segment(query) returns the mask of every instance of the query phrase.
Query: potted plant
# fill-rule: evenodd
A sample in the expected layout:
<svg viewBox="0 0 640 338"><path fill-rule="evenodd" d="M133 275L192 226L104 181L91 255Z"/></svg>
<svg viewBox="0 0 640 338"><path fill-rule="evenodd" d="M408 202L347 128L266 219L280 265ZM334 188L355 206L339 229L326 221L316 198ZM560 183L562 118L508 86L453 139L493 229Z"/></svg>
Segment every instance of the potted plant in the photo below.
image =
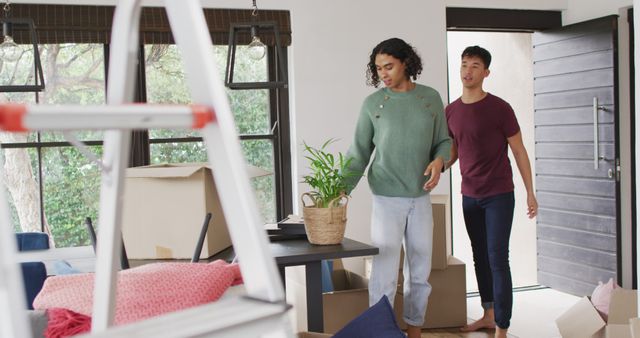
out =
<svg viewBox="0 0 640 338"><path fill-rule="evenodd" d="M348 178L356 175L348 169L351 159L347 159L341 152L336 156L327 151L327 147L336 140L330 139L319 148L312 147L304 142L305 158L309 160L309 168L311 172L303 177L303 182L308 184L312 190L303 194L301 198L303 205L303 215L306 233L310 243L325 245L341 243L346 226L348 197L345 193L351 188L348 184ZM305 197L310 200L310 204L306 205Z"/></svg>

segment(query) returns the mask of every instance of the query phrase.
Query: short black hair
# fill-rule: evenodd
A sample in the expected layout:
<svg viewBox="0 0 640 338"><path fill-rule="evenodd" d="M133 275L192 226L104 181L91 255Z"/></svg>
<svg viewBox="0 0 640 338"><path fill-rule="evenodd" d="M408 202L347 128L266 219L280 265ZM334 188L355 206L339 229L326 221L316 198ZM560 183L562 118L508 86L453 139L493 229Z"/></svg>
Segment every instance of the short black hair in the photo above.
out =
<svg viewBox="0 0 640 338"><path fill-rule="evenodd" d="M486 70L487 69L488 69L490 65L491 61L491 55L489 51L483 48L476 45L477 46L470 46L465 49L462 53L461 58L468 57L479 57L483 62Z"/></svg>
<svg viewBox="0 0 640 338"><path fill-rule="evenodd" d="M409 78L416 80L418 76L422 71L422 62L414 47L399 38L391 38L381 42L372 50L367 68L367 84L377 87L380 82L377 72L377 68L375 64L375 59L378 54L386 54L392 56L405 64L405 75Z"/></svg>

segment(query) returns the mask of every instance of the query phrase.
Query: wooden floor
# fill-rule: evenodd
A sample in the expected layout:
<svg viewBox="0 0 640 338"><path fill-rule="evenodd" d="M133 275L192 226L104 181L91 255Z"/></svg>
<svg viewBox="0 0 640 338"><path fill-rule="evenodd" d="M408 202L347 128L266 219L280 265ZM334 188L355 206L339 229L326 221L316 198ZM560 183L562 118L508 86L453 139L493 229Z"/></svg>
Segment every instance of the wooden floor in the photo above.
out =
<svg viewBox="0 0 640 338"><path fill-rule="evenodd" d="M482 330L468 333L460 331L460 328L446 328L444 329L423 329L421 336L423 338L494 338L495 330ZM512 335L508 335L508 337L517 338L517 337ZM468 322L473 322L470 318Z"/></svg>

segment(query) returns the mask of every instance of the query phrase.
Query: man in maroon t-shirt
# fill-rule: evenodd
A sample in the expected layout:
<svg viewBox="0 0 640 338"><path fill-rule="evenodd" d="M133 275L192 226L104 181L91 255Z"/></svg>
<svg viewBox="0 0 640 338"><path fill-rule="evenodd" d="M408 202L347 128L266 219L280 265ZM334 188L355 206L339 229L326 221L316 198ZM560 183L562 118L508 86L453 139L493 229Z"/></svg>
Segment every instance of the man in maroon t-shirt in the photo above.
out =
<svg viewBox="0 0 640 338"><path fill-rule="evenodd" d="M527 191L527 212L529 219L536 216L538 207L533 188L530 163L514 111L507 102L483 90L483 81L489 75L490 53L481 47L473 46L463 50L460 72L463 88L462 96L445 108L450 135L453 141L448 168L459 158L462 178L463 210L466 228L472 245L476 277L484 313L483 318L462 328L463 331L473 331L484 328L496 328L495 338L507 337L512 308L512 283L509 262L509 242L514 210L514 189L511 165L508 156L508 147L512 152Z"/></svg>

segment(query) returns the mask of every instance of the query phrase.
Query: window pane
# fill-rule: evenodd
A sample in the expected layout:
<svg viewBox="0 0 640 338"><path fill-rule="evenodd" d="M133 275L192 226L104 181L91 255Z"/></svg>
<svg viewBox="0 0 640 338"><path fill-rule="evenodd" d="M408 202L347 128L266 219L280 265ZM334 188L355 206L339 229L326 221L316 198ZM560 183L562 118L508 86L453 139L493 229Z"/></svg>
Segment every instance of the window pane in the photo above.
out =
<svg viewBox="0 0 640 338"><path fill-rule="evenodd" d="M187 104L191 103L191 95L187 85L183 68L181 55L176 45L145 45L145 67L147 95L147 102L152 103ZM176 130L172 129L154 129L149 131L149 135L150 139L161 138L192 137L199 136L198 131L180 129Z"/></svg>
<svg viewBox="0 0 640 338"><path fill-rule="evenodd" d="M0 63L0 85L35 85L34 74L34 66L33 49L31 45L20 45L15 49L17 58L15 62L8 61ZM33 93L12 93L12 95L28 97L26 96L33 96ZM24 102L28 100L21 98L13 102Z"/></svg>
<svg viewBox="0 0 640 338"><path fill-rule="evenodd" d="M163 103L186 104L191 103L191 97L184 74L181 55L176 45L145 45L145 65L147 93L147 103ZM232 90L226 89L237 127L238 134L268 134L271 128L269 116L269 90ZM256 61L249 58L244 45L238 48L234 80L239 82L252 81L267 81L267 69L266 58ZM150 138L185 137L200 136L196 131L186 130L150 130ZM223 78L226 65L227 46L214 46L214 55L219 75Z"/></svg>
<svg viewBox="0 0 640 338"><path fill-rule="evenodd" d="M3 173L3 184L11 213L10 218L15 230L19 232L41 231L40 210L40 203L38 187L38 170L37 154L35 149L3 149L2 153ZM12 134L19 136L22 134Z"/></svg>
<svg viewBox="0 0 640 338"><path fill-rule="evenodd" d="M39 102L43 104L78 104L83 105L104 104L106 100L104 57L104 47L100 44L48 44L39 46L45 77L45 90L39 94ZM77 131L75 136L81 140L102 140L102 131ZM61 132L42 132L42 141L65 141Z"/></svg>
<svg viewBox="0 0 640 338"><path fill-rule="evenodd" d="M44 206L46 221L50 228L57 247L81 246L90 244L87 229L82 225L86 216L96 220L98 212L100 191L100 171L95 163L91 162L74 147L43 148L43 158ZM102 147L90 147L90 150L99 156L102 156Z"/></svg>
<svg viewBox="0 0 640 338"><path fill-rule="evenodd" d="M234 115L234 118L239 134L270 134L269 97L269 92L266 90L243 90L233 91L229 98L232 111Z"/></svg>
<svg viewBox="0 0 640 338"><path fill-rule="evenodd" d="M204 147L203 142L186 142L182 143L166 143L150 144L151 162L152 164L173 163L207 162L207 157L206 150Z"/></svg>
<svg viewBox="0 0 640 338"><path fill-rule="evenodd" d="M163 103L186 104L191 103L191 96L187 86L183 69L181 54L176 45L145 45L145 66L147 93L147 102L152 103Z"/></svg>
<svg viewBox="0 0 640 338"><path fill-rule="evenodd" d="M255 192L258 205L262 218L265 223L271 223L276 221L276 213L274 164L273 145L270 140L248 140L241 143L243 152L248 163L266 170L271 173L271 175L250 179Z"/></svg>
<svg viewBox="0 0 640 338"><path fill-rule="evenodd" d="M37 154L35 149L6 149L2 149L2 161L4 174L2 186L5 190L11 214L10 218L15 230L19 232L26 231L41 231L40 210L40 203L38 187ZM33 84L33 81L28 79L29 70L33 71L33 59L31 49L23 50L22 57L15 63L5 62L0 65L0 80L2 85ZM32 142L36 140L36 132L22 133L16 133L0 132L0 143L5 144ZM35 93L6 93L0 93L0 102L25 103L35 103ZM13 74L12 77L6 74Z"/></svg>

